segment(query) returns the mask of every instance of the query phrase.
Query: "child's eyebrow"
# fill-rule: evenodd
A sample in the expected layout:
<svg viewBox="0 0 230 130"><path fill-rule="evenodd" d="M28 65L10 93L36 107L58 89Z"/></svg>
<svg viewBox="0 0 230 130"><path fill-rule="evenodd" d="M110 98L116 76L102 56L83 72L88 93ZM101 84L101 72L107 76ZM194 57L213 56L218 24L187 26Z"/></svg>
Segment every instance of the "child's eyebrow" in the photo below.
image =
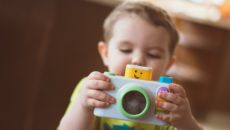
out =
<svg viewBox="0 0 230 130"><path fill-rule="evenodd" d="M117 43L124 44L134 44L131 42L126 40L122 40Z"/></svg>

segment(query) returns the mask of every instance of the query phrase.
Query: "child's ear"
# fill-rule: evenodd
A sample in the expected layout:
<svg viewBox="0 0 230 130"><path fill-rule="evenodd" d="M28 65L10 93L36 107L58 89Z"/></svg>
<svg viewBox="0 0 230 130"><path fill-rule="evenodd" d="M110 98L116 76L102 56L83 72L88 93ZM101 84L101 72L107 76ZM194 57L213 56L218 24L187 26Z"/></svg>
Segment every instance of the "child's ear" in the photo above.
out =
<svg viewBox="0 0 230 130"><path fill-rule="evenodd" d="M102 59L105 66L108 66L108 46L105 42L101 41L98 43L98 51Z"/></svg>

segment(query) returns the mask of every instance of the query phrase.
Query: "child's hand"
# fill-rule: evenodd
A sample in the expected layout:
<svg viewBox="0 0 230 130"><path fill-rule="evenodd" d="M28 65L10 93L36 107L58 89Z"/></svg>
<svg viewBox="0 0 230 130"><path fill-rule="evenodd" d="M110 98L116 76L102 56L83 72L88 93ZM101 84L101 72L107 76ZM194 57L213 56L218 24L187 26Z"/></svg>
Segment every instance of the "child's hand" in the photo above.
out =
<svg viewBox="0 0 230 130"><path fill-rule="evenodd" d="M106 107L113 103L115 103L115 98L102 91L105 90L110 90L114 89L114 87L111 82L110 79L103 74L95 71L95 72L90 73L83 85L80 92L80 100L83 107L88 109L92 110L96 107Z"/></svg>
<svg viewBox="0 0 230 130"><path fill-rule="evenodd" d="M194 118L193 117L188 99L187 98L186 93L183 87L177 84L170 84L169 87L170 91L172 91L172 93L168 93L164 92L160 93L160 97L167 101L161 102L157 101L155 102L156 106L160 107L168 111L170 112L166 114L156 114L156 118L167 122L177 128L177 130L200 130L201 128Z"/></svg>

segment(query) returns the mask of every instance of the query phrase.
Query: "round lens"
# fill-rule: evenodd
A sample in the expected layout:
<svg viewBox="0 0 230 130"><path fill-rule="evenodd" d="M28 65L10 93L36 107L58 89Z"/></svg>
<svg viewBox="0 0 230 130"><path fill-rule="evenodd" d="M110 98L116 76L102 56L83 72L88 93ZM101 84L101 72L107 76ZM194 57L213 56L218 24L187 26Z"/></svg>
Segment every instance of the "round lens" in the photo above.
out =
<svg viewBox="0 0 230 130"><path fill-rule="evenodd" d="M137 91L131 91L127 93L126 93L124 97L123 96L122 105L123 107L126 112L130 114L138 114L140 113L145 109L146 105L146 101L145 96L141 93Z"/></svg>

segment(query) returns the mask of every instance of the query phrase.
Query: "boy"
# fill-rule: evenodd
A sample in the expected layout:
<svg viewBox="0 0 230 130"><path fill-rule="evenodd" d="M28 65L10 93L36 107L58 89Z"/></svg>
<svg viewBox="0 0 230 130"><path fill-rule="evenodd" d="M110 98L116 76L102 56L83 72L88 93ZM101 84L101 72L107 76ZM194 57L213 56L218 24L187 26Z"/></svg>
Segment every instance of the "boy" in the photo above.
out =
<svg viewBox="0 0 230 130"><path fill-rule="evenodd" d="M164 74L174 61L173 54L176 45L178 41L178 34L167 13L161 9L145 2L124 2L113 10L113 12L106 18L104 25L104 35L105 41L98 44L98 49L104 64L108 69L109 71L118 75L124 75L126 65L129 64L151 67L154 73L153 80L157 80L159 76ZM94 107L106 107L116 102L114 98L102 91L105 90L111 90L115 88L110 81L111 80L102 73L96 71L89 74L90 75L78 84L77 89L74 93L68 111L62 119L59 128L61 130L92 130L93 128L97 130L110 130L121 129L123 126L123 129L147 130L156 130L173 129L174 126L178 130L198 130L202 129L193 117L185 91L179 84L170 84L169 89L174 93L161 93L160 97L166 101L162 102L155 102L156 106L160 107L168 111L168 114L156 114L156 118L167 122L173 126L159 126L158 126L113 119L103 118L95 118L93 114Z"/></svg>

